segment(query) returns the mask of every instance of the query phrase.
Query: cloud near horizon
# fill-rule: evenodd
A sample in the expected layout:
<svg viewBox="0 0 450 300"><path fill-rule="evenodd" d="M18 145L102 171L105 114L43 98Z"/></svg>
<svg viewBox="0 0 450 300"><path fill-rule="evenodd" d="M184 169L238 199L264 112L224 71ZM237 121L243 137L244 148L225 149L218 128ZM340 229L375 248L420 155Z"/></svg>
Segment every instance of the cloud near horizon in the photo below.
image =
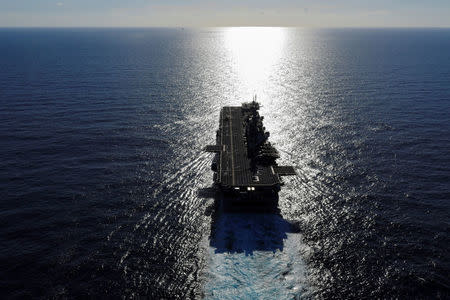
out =
<svg viewBox="0 0 450 300"><path fill-rule="evenodd" d="M239 26L288 26L311 27L450 27L450 2L434 0L427 3L414 0L401 4L393 4L386 0L381 0L375 3L367 1L344 0L338 4L332 0L315 1L307 0L294 2L286 0L280 0L276 5L266 0L236 2L190 0L186 1L170 0L165 2L159 1L134 0L126 3L117 0L89 2L86 0L58 2L51 2L47 0L38 0L31 2L23 0L10 1L0 0L0 26L5 27L15 26L62 27L180 27Z"/></svg>

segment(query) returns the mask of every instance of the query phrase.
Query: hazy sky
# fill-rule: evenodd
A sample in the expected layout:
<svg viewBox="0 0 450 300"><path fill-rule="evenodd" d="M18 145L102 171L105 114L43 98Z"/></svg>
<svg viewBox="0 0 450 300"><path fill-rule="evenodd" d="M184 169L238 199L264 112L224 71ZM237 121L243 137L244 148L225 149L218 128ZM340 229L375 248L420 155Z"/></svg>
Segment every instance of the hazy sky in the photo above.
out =
<svg viewBox="0 0 450 300"><path fill-rule="evenodd" d="M276 1L258 0L237 1L173 0L160 1L144 0L55 0L0 0L0 26L71 26L86 26L90 27L105 26L109 27L136 26L187 26L291 26L326 27L450 27L450 0L371 0L315 0L280 0Z"/></svg>

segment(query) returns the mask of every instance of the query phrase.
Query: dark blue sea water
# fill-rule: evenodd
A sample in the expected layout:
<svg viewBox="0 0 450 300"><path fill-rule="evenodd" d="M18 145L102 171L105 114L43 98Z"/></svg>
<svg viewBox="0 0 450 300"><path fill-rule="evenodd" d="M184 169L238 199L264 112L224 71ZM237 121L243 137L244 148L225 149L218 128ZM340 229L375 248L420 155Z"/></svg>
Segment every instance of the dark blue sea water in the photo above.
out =
<svg viewBox="0 0 450 300"><path fill-rule="evenodd" d="M450 298L450 29L371 29L317 30L274 28L225 28L207 29L0 29L0 298L28 297L39 298L122 297L235 299L352 298ZM298 176L286 180L279 197L280 214L218 213L213 196L203 191L212 185L211 156L200 151L203 146L214 142L220 107L249 101L255 93L263 106L261 112L272 142L282 151L280 163L296 165Z"/></svg>

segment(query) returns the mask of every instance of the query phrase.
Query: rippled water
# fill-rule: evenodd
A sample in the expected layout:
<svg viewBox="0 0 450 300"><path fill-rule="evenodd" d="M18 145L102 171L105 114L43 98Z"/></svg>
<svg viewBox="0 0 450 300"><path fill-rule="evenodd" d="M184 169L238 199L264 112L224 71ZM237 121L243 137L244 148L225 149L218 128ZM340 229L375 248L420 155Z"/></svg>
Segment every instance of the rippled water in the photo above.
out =
<svg viewBox="0 0 450 300"><path fill-rule="evenodd" d="M0 190L0 283L2 296L15 297L147 296L173 298L296 298L450 297L449 279L450 117L450 30L310 30L275 28L188 29L0 29ZM214 204L215 195L204 191L212 185L211 157L199 151L204 145L214 142L220 107L250 100L255 92L263 106L261 113L272 140L282 152L280 163L296 165L299 176L288 179L279 196L280 214L227 213Z"/></svg>

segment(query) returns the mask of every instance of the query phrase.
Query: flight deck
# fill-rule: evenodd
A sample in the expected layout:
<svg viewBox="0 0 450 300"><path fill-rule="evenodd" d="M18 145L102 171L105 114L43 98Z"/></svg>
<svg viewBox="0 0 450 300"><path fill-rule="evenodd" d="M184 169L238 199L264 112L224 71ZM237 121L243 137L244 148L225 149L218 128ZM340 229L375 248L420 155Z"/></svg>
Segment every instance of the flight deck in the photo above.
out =
<svg viewBox="0 0 450 300"><path fill-rule="evenodd" d="M268 133L264 132L265 127L262 127L262 117L258 115L259 104L254 102L240 106L229 106L223 107L220 113L219 127L216 138L216 145L206 146L204 150L208 152L215 152L216 156L213 163L212 169L216 171L215 178L215 183L225 190L243 193L271 190L278 191L283 183L279 176L296 175L294 168L290 166L279 166L275 163L275 159L279 157L277 150L267 142Z"/></svg>

